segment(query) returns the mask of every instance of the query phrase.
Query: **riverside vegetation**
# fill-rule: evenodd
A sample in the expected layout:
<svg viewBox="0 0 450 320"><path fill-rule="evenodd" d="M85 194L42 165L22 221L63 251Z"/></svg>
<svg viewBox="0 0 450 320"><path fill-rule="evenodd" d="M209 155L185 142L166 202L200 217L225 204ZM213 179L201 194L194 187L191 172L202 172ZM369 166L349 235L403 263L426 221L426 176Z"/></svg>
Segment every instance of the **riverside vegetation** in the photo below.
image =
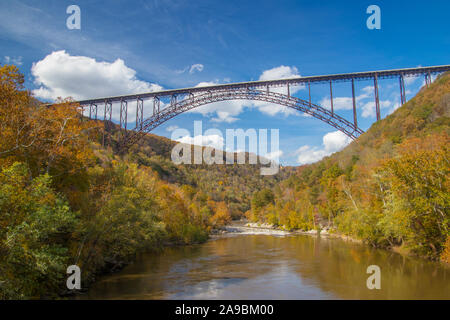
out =
<svg viewBox="0 0 450 320"><path fill-rule="evenodd" d="M266 189L256 192L252 200L252 206L247 215L251 221L268 223L286 229L319 230L326 227L337 233L360 239L373 246L394 248L400 251L450 263L450 196L449 165L450 101L450 73L437 78L430 88L422 88L418 95L384 119L376 123L358 139L342 150L314 164L299 167L296 173L283 181L272 190Z"/></svg>
<svg viewBox="0 0 450 320"><path fill-rule="evenodd" d="M326 225L377 246L402 246L420 255L449 261L450 253L448 235L449 219L448 144L450 75L436 79L431 88L422 90L417 97L385 119L373 125L369 131L342 151L315 164L298 168L283 168L276 176L259 176L259 165L175 165L169 160L174 141L148 134L124 155L116 152L120 133L114 124L80 118L79 105L69 100L62 100L49 107L36 100L23 86L23 76L14 65L0 66L0 299L56 298L64 292L67 265L77 264L81 268L83 286L93 281L98 274L117 270L133 259L139 251L156 252L166 245L199 243L206 240L211 231L245 215L252 221L267 222L289 229L319 229ZM102 147L104 125L108 125L107 147Z"/></svg>

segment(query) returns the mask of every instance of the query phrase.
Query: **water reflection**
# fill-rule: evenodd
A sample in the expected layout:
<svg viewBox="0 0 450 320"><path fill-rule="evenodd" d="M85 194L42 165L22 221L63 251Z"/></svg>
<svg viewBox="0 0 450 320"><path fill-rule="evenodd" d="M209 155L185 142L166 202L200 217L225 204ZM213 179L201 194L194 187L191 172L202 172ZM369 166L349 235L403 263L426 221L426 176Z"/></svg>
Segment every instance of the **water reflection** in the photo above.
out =
<svg viewBox="0 0 450 320"><path fill-rule="evenodd" d="M117 274L105 277L94 285L87 294L80 297L90 299L450 299L450 270L439 264L423 260L404 257L398 254L340 240L301 236L241 235L219 239L200 245L165 249L161 254L145 254L139 257L136 262ZM381 290L369 290L366 286L367 277L366 270L372 263L381 267Z"/></svg>

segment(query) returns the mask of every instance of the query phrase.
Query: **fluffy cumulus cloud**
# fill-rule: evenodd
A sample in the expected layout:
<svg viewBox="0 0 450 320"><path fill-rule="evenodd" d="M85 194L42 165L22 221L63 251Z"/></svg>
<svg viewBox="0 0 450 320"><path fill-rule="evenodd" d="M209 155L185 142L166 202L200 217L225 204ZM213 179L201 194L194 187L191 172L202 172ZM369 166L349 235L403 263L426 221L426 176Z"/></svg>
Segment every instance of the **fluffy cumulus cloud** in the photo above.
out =
<svg viewBox="0 0 450 320"><path fill-rule="evenodd" d="M230 123L239 119L237 116L244 111L244 108L256 108L261 112L273 116L279 113L284 115L297 114L299 113L291 108L258 101L232 100L233 101L219 102L210 104L191 110L191 112L200 113L203 115L212 115L212 121L219 122L225 122ZM263 71L258 80L288 79L291 78L300 77L297 67L282 66ZM209 86L218 84L217 80L216 82L201 82L195 87ZM286 94L286 88L271 88L271 91ZM290 87L291 94L294 94L303 88L300 86Z"/></svg>
<svg viewBox="0 0 450 320"><path fill-rule="evenodd" d="M293 67L285 66L281 66L277 67L267 70L264 71L259 78L259 80L263 81L267 80L286 79L295 78L300 77L298 70L295 66Z"/></svg>
<svg viewBox="0 0 450 320"><path fill-rule="evenodd" d="M363 104L362 105L362 117L365 118L372 117L376 117L376 112L375 103L374 101L370 101ZM393 107L393 103L391 101L387 100L380 100L380 108L382 109L386 108Z"/></svg>
<svg viewBox="0 0 450 320"><path fill-rule="evenodd" d="M216 149L223 149L224 147L224 139L221 135L215 134L211 134L213 135L199 135L194 137L188 136L184 136L180 138L175 140L182 143L189 144L197 145L206 146L212 147Z"/></svg>
<svg viewBox="0 0 450 320"><path fill-rule="evenodd" d="M334 110L351 110L353 107L353 98L351 97L333 97L333 106ZM371 87L365 87L360 91L364 92L361 94L356 96L355 99L358 107L360 105L362 101L370 97L371 89L372 91ZM326 97L321 100L319 104L324 107L330 109L331 109L331 99L328 97Z"/></svg>
<svg viewBox="0 0 450 320"><path fill-rule="evenodd" d="M265 71L260 75L259 80L262 81L280 79L288 79L300 77L298 70L295 66L291 67L282 65ZM298 111L288 107L279 105L275 105L259 101L257 101L252 104L255 106L262 112L269 115L273 116L279 113L284 114L282 115L298 114ZM287 94L287 88L282 87L278 88L272 88L270 91L285 94ZM303 88L303 86L292 86L289 93L293 95Z"/></svg>
<svg viewBox="0 0 450 320"><path fill-rule="evenodd" d="M297 160L300 165L308 164L316 162L327 156L331 155L333 153L341 150L353 140L340 131L336 131L325 134L323 138L323 143L322 147L312 147L308 145L303 146L296 150Z"/></svg>
<svg viewBox="0 0 450 320"><path fill-rule="evenodd" d="M72 56L63 50L53 52L41 60L33 64L31 72L34 77L35 84L40 87L32 91L36 96L48 100L53 100L59 97L72 97L77 100L100 97L156 91L161 90L162 86L137 79L136 75L136 71L126 66L123 60L118 59L113 62L99 62L92 58L84 56Z"/></svg>
<svg viewBox="0 0 450 320"><path fill-rule="evenodd" d="M230 101L219 102L208 104L191 110L188 112L199 113L205 116L212 116L211 120L215 122L223 122L230 123L238 120L237 116L242 112L246 103L245 101L235 100ZM219 82L201 82L195 86L197 87L201 87L217 85Z"/></svg>

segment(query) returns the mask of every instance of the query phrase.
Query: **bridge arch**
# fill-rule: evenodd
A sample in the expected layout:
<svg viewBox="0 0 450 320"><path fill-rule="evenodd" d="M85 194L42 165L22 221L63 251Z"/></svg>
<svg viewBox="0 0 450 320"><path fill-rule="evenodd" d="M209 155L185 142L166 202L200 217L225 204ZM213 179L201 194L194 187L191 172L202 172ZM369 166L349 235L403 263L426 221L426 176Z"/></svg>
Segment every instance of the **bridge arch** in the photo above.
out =
<svg viewBox="0 0 450 320"><path fill-rule="evenodd" d="M182 100L172 99L170 105L149 117L131 131L128 132L124 138L122 144L122 148L128 148L140 139L141 135L149 132L167 121L180 114L198 107L212 103L217 102L236 100L262 101L292 108L310 115L332 126L345 134L351 138L355 139L364 132L354 124L333 112L316 104L289 95L273 92L267 90L247 89L226 89L222 90L206 91L195 94L191 93Z"/></svg>

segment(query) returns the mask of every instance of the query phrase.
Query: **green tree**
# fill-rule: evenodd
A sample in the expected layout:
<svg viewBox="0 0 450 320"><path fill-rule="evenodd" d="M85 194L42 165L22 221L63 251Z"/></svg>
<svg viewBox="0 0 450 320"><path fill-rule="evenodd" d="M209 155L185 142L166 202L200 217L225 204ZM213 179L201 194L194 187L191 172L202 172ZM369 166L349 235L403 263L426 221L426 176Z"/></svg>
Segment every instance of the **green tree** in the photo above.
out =
<svg viewBox="0 0 450 320"><path fill-rule="evenodd" d="M57 293L65 273L69 258L68 249L68 241L77 221L76 215L72 213L66 201L52 190L50 177L46 174L30 179L30 171L25 164L15 162L12 166L2 169L0 177L0 298L19 298L40 297Z"/></svg>

